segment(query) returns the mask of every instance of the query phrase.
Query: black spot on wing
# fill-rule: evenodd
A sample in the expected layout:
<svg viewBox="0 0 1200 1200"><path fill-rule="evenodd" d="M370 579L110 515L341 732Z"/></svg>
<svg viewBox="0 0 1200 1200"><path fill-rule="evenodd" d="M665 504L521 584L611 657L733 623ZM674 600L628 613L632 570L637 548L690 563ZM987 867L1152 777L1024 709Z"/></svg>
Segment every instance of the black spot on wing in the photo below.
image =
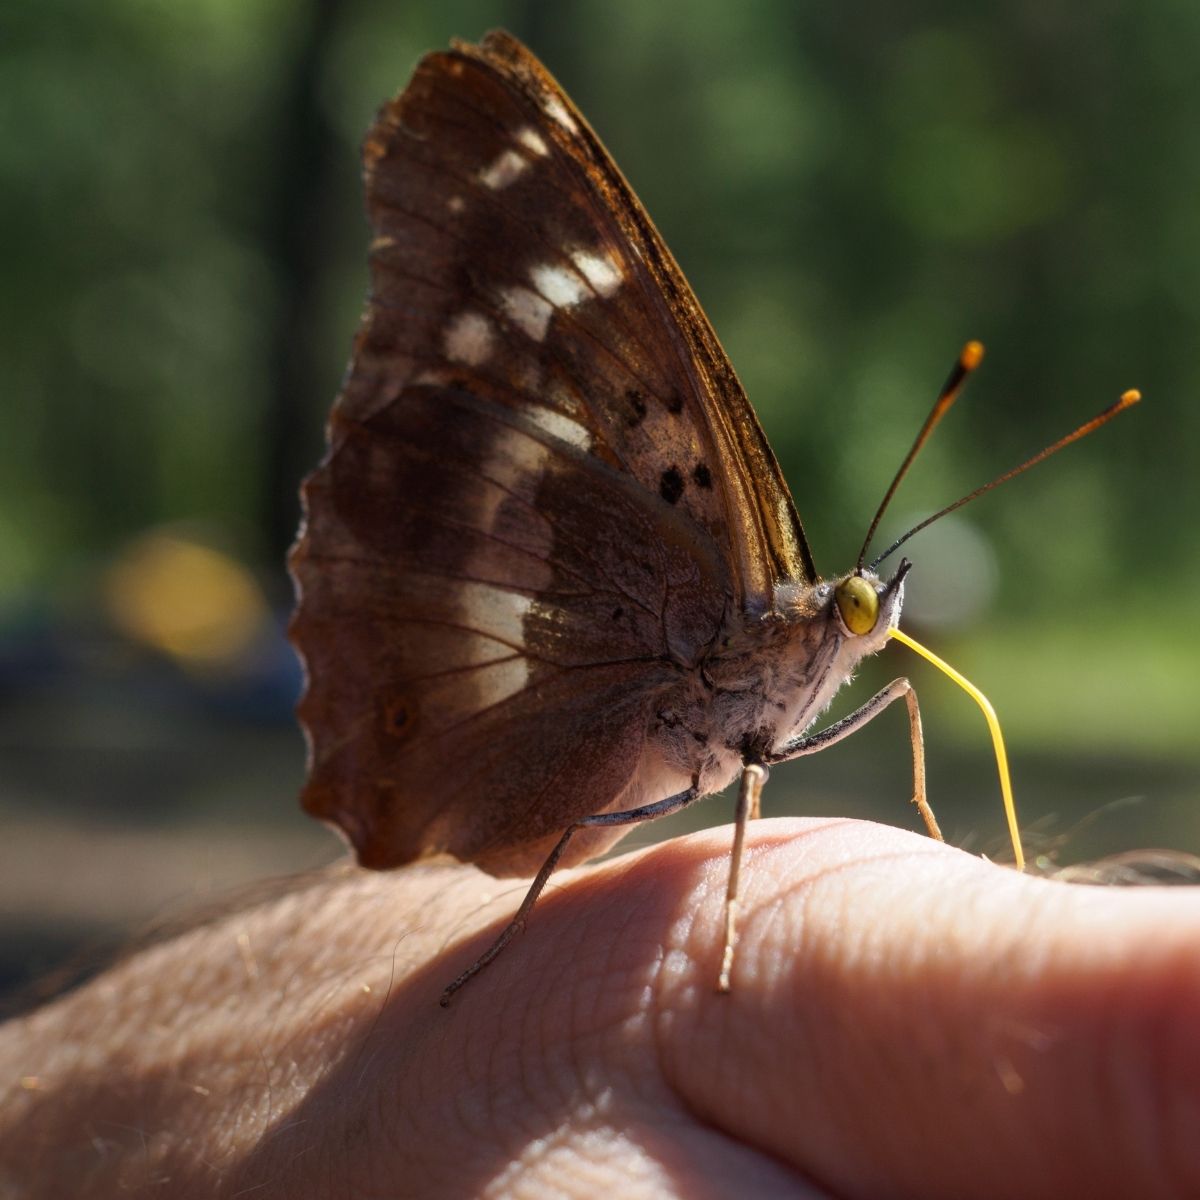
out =
<svg viewBox="0 0 1200 1200"><path fill-rule="evenodd" d="M670 504L676 504L682 496L684 489L684 479L677 467L673 466L663 472L660 479L659 491L662 497Z"/></svg>
<svg viewBox="0 0 1200 1200"><path fill-rule="evenodd" d="M407 739L414 734L416 726L416 707L414 698L392 689L384 689L382 693L376 697L376 704L378 725L385 737L392 738Z"/></svg>
<svg viewBox="0 0 1200 1200"><path fill-rule="evenodd" d="M707 465L701 462L696 465L692 474L692 477L697 486L706 490L711 490L713 483L711 473Z"/></svg>

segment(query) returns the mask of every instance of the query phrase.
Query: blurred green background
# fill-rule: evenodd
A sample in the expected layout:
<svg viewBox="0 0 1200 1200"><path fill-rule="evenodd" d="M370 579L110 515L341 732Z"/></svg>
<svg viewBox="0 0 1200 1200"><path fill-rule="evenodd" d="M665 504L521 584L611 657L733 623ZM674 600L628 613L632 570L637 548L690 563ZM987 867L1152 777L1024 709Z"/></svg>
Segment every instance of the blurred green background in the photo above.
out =
<svg viewBox="0 0 1200 1200"><path fill-rule="evenodd" d="M905 624L989 692L1007 729L1019 805L1035 846L1066 860L1151 844L1199 851L1196 614L1200 328L1200 7L1188 4L949 3L761 4L325 0L44 0L0 12L0 348L4 409L0 474L0 987L8 988L235 882L325 862L338 844L295 808L304 751L290 715L299 677L282 633L291 596L282 561L297 520L296 483L316 460L366 285L357 145L379 103L403 85L420 53L501 24L529 42L574 96L637 189L705 304L782 460L821 569L850 566L869 517L964 339L986 341L988 362L905 483L884 536L999 473L1136 385L1148 401L1102 433L910 543L914 569ZM865 670L854 696L901 670L917 680L925 713L932 799L952 841L1005 854L987 730L971 702L897 646ZM906 724L900 711L845 746L774 775L766 810L870 815L909 825ZM727 804L701 805L696 821L727 820Z"/></svg>

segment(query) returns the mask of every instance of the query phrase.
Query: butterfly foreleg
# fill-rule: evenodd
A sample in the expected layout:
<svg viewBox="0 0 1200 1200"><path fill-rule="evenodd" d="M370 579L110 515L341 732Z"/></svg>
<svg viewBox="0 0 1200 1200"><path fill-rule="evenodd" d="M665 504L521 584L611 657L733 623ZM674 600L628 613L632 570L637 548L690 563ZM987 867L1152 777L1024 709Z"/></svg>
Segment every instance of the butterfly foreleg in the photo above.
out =
<svg viewBox="0 0 1200 1200"><path fill-rule="evenodd" d="M717 988L720 993L728 993L731 988L730 976L733 962L736 939L736 925L739 903L739 876L747 821L759 818L761 793L768 774L767 768L759 761L748 761L744 764L735 813L735 827L725 905L724 944Z"/></svg>
<svg viewBox="0 0 1200 1200"><path fill-rule="evenodd" d="M687 790L657 802L624 811L600 813L576 821L566 829L535 877L514 917L487 950L443 990L440 1000L442 1007L447 1006L453 994L493 961L518 932L523 929L528 915L544 888L573 835L580 830L586 828L639 823L671 814L689 805L700 797L698 777Z"/></svg>
<svg viewBox="0 0 1200 1200"><path fill-rule="evenodd" d="M775 764L818 752L840 741L865 725L897 699L904 697L908 711L913 762L913 801L923 819L930 836L940 841L944 840L933 812L927 800L922 726L916 694L908 678L899 678L889 684L854 712L815 734L801 736L786 744L777 752L766 757L768 763Z"/></svg>

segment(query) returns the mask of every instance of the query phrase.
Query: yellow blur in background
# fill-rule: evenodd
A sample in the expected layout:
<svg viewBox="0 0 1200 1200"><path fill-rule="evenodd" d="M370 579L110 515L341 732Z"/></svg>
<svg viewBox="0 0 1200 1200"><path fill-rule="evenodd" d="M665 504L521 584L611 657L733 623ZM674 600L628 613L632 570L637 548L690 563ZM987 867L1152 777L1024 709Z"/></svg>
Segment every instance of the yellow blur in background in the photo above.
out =
<svg viewBox="0 0 1200 1200"><path fill-rule="evenodd" d="M262 592L248 569L220 550L172 533L154 532L143 535L125 548L107 570L104 585L108 609L115 628L129 638L166 655L187 670L206 673L237 665L261 636L270 614Z"/></svg>

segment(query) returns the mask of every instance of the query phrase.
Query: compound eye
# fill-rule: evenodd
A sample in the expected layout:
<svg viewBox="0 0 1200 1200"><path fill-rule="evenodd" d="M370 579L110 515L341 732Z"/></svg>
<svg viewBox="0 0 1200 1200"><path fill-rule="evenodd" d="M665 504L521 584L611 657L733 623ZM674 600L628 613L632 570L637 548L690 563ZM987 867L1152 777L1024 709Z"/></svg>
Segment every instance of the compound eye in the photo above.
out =
<svg viewBox="0 0 1200 1200"><path fill-rule="evenodd" d="M864 577L853 575L842 581L836 589L835 599L843 621L852 634L861 635L869 634L875 627L879 612L878 596L873 586Z"/></svg>

